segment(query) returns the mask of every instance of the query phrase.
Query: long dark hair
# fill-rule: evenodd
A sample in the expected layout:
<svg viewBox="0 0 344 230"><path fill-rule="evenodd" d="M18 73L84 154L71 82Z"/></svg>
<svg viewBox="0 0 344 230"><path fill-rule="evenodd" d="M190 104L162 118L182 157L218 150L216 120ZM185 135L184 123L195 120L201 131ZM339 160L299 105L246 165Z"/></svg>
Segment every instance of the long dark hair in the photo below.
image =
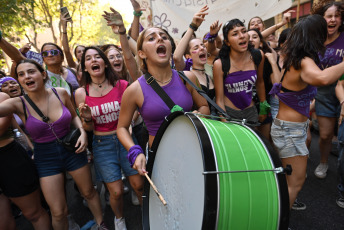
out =
<svg viewBox="0 0 344 230"><path fill-rule="evenodd" d="M260 46L259 49L263 51L264 55L266 53L271 53L272 51L268 44L267 43L264 39L261 33L258 29L254 28L255 29L250 29L247 31L253 31L257 33L260 39L260 41L262 44L261 48Z"/></svg>
<svg viewBox="0 0 344 230"><path fill-rule="evenodd" d="M341 15L342 24L339 26L338 30L339 32L343 32L344 30L344 24L343 26L344 18L344 5L342 2L328 1L319 1L316 5L315 3L311 11L312 14L315 14L323 16L328 9L333 6L337 7L337 11L339 11Z"/></svg>
<svg viewBox="0 0 344 230"><path fill-rule="evenodd" d="M107 78L109 82L112 86L116 86L115 85L119 79L119 77L114 70L106 55L98 48L94 46L88 46L90 47L86 47L81 59L82 76L80 84L84 86L91 83L92 81L90 74L86 71L85 70L85 57L87 50L88 50L92 49L97 51L100 56L104 61L106 67L105 68L105 74L106 80Z"/></svg>
<svg viewBox="0 0 344 230"><path fill-rule="evenodd" d="M311 15L301 19L292 29L287 39L282 48L282 52L285 56L283 67L288 71L292 66L296 70L301 69L301 61L306 57L313 59L317 65L320 61L318 54L325 51L324 41L325 42L327 38L327 24L325 20L322 16L318 15Z"/></svg>
<svg viewBox="0 0 344 230"><path fill-rule="evenodd" d="M233 19L227 22L226 22L222 29L223 31L223 38L224 36L223 44L219 52L219 54L218 58L223 59L228 58L230 51L231 51L230 46L229 47L226 43L228 40L228 33L235 27L245 27L244 23L238 19ZM253 49L253 46L250 44L248 44L248 49L249 51Z"/></svg>

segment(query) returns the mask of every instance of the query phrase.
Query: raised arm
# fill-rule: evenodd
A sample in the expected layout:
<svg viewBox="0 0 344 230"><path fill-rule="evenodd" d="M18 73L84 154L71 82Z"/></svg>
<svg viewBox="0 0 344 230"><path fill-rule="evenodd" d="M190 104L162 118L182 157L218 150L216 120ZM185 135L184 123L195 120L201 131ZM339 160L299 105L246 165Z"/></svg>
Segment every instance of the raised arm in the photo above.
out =
<svg viewBox="0 0 344 230"><path fill-rule="evenodd" d="M68 22L72 22L72 18L70 17L68 17L66 16L70 14L68 12L62 15L61 13L60 19L62 26L62 35L63 33L62 39L62 43L64 51L65 56L69 67L74 68L76 69L77 65L73 58L72 54L70 50L68 38L67 31L67 26Z"/></svg>
<svg viewBox="0 0 344 230"><path fill-rule="evenodd" d="M145 11L145 9L140 7L140 4L135 0L130 0L134 10L134 16L133 21L131 25L131 32L130 34L131 38L137 41L139 34L139 26L140 28L139 21L141 14L142 16L142 11Z"/></svg>
<svg viewBox="0 0 344 230"><path fill-rule="evenodd" d="M134 81L140 77L141 73L139 70L138 66L134 57L130 49L130 48L126 34L126 29L124 25L122 17L119 12L110 7L111 13L104 11L105 14L103 16L107 21L107 25L112 27L113 32L116 34L118 33L120 37L120 41L123 53L124 59L126 65L130 75L133 80Z"/></svg>
<svg viewBox="0 0 344 230"><path fill-rule="evenodd" d="M283 14L283 18L282 21L268 28L261 32L262 35L264 39L269 36L269 35L273 33L280 28L290 22L291 14L291 13L296 11L292 10L289 10L289 11Z"/></svg>
<svg viewBox="0 0 344 230"><path fill-rule="evenodd" d="M207 33L206 40L208 41L207 44L207 50L211 55L216 56L219 54L219 50L221 49L216 48L216 38L218 35L218 33L222 26L222 22L221 24L219 24L219 20L216 20L210 27L210 31L208 35Z"/></svg>
<svg viewBox="0 0 344 230"><path fill-rule="evenodd" d="M18 49L8 42L2 37L2 32L0 29L0 47L14 62L19 63L21 60L26 59L21 53Z"/></svg>
<svg viewBox="0 0 344 230"><path fill-rule="evenodd" d="M185 66L185 62L184 61L183 56L190 40L193 34L198 28L205 19L203 18L209 13L205 12L210 8L206 5L199 10L193 17L192 22L187 30L187 31L181 40L178 44L174 53L173 56L175 67L178 70L184 70Z"/></svg>

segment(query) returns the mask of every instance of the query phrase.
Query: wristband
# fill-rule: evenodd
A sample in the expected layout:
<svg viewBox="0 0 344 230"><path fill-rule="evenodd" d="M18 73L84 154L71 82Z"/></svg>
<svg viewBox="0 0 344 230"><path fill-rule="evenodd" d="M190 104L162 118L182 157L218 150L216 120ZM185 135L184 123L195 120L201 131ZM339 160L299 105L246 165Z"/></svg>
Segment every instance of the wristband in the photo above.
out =
<svg viewBox="0 0 344 230"><path fill-rule="evenodd" d="M2 31L0 29L0 42L2 39Z"/></svg>
<svg viewBox="0 0 344 230"><path fill-rule="evenodd" d="M218 33L214 34L216 35L212 35L209 33L207 33L204 39L208 41L209 42L214 42L216 38L218 35Z"/></svg>
<svg viewBox="0 0 344 230"><path fill-rule="evenodd" d="M195 31L197 31L198 27L195 23L190 23L189 28L190 28Z"/></svg>
<svg viewBox="0 0 344 230"><path fill-rule="evenodd" d="M143 13L142 11L136 12L135 10L133 13L134 16L140 17Z"/></svg>
<svg viewBox="0 0 344 230"><path fill-rule="evenodd" d="M344 75L343 75L339 78L339 82L340 81L344 80ZM0 40L1 40L1 39L0 38Z"/></svg>
<svg viewBox="0 0 344 230"><path fill-rule="evenodd" d="M128 160L130 164L130 167L134 167L133 166L137 157L140 153L144 153L143 152L142 148L138 145L135 145L131 147L128 152L127 157Z"/></svg>
<svg viewBox="0 0 344 230"><path fill-rule="evenodd" d="M260 102L260 108L259 115L267 115L269 111L270 107L271 106L267 103L266 99L264 102Z"/></svg>
<svg viewBox="0 0 344 230"><path fill-rule="evenodd" d="M126 29L122 32L118 30L118 33L121 35L125 35L126 33Z"/></svg>

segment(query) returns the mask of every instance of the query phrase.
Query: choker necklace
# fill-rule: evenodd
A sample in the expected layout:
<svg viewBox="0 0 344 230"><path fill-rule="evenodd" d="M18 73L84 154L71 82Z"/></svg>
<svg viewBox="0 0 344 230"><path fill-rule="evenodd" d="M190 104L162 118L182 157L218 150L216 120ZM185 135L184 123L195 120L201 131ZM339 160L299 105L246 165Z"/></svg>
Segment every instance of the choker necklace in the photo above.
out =
<svg viewBox="0 0 344 230"><path fill-rule="evenodd" d="M106 81L106 77L103 82L99 83L96 83L92 81L92 83L98 85L99 88L101 88L103 83Z"/></svg>
<svg viewBox="0 0 344 230"><path fill-rule="evenodd" d="M164 82L159 80L155 78L156 81L162 83L160 84L165 84L170 82L172 79L172 75L169 80L165 81Z"/></svg>
<svg viewBox="0 0 344 230"><path fill-rule="evenodd" d="M192 68L192 70L203 71L205 71L205 69L202 69Z"/></svg>

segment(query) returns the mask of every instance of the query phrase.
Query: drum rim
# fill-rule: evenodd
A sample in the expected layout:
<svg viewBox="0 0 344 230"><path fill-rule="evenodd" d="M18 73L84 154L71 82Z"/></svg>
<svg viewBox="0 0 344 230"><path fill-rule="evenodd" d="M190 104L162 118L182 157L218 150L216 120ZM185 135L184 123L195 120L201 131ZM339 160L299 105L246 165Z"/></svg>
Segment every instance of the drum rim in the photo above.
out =
<svg viewBox="0 0 344 230"><path fill-rule="evenodd" d="M199 117L192 113L185 113L178 111L167 116L164 121L160 127L154 140L151 148L149 158L151 161L147 163L147 167L148 175L151 176L153 170L156 152L161 140L164 133L173 120L181 115L185 115L189 119L196 131L201 147L201 152L203 160L203 170L206 171L210 170L211 171L217 170L217 165L216 161L214 157L216 157L211 140L209 134L202 121ZM204 188L205 192L203 212L202 229L217 229L218 214L219 200L219 179L218 175L204 175ZM147 180L144 184L143 206L142 209L143 214L142 215L143 229L148 230L150 229L149 206L149 200L150 186ZM204 151L212 151L206 154L206 160L204 159L205 157ZM202 147L204 142L206 146L206 150ZM215 189L215 191L209 191L209 189ZM204 129L200 133L200 129ZM215 182L216 186L213 185Z"/></svg>

